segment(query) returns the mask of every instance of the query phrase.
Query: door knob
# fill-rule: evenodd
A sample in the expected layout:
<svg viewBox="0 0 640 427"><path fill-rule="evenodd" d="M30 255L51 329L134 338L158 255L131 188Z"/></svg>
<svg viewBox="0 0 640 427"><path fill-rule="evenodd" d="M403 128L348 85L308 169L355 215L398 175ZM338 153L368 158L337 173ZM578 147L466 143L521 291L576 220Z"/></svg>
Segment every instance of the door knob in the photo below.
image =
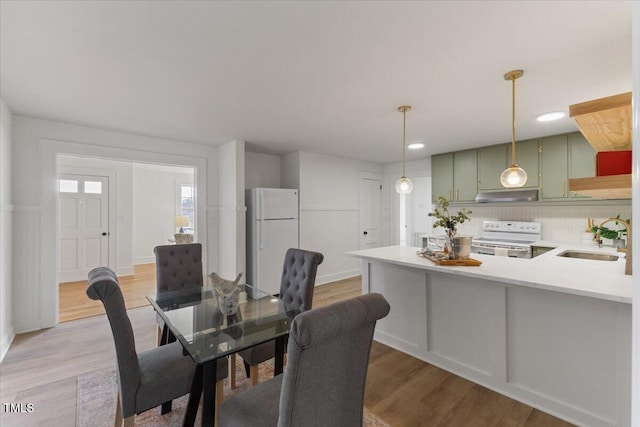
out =
<svg viewBox="0 0 640 427"><path fill-rule="evenodd" d="M366 235L369 233L366 231L364 231L363 234Z"/></svg>
<svg viewBox="0 0 640 427"><path fill-rule="evenodd" d="M107 236L107 232L102 232L102 236Z"/></svg>

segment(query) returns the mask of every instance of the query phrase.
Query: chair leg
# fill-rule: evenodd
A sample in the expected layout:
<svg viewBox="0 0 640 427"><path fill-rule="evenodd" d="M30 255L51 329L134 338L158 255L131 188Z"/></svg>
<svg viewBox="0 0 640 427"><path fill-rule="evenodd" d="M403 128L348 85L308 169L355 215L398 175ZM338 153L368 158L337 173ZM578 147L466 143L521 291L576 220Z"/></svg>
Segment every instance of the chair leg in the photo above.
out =
<svg viewBox="0 0 640 427"><path fill-rule="evenodd" d="M122 425L122 410L120 402L119 393L120 392L117 392L116 401L116 412L115 416L114 427L121 427Z"/></svg>
<svg viewBox="0 0 640 427"><path fill-rule="evenodd" d="M251 375L250 370L250 366L247 362L243 360L244 367L245 369L245 373L247 378L250 378Z"/></svg>
<svg viewBox="0 0 640 427"><path fill-rule="evenodd" d="M164 415L172 411L172 401L167 401L169 402L164 402L161 406L161 415Z"/></svg>
<svg viewBox="0 0 640 427"><path fill-rule="evenodd" d="M251 386L253 387L257 385L258 383L258 371L259 365L253 365L251 366L250 367L250 372Z"/></svg>
<svg viewBox="0 0 640 427"><path fill-rule="evenodd" d="M163 334L162 327L161 329L159 325L157 328L157 345L158 347L162 345L163 343Z"/></svg>
<svg viewBox="0 0 640 427"><path fill-rule="evenodd" d="M218 418L219 408L221 405L223 401L224 395L223 396L224 390L224 382L223 380L216 382L216 392L215 413L215 427L218 427Z"/></svg>
<svg viewBox="0 0 640 427"><path fill-rule="evenodd" d="M124 419L124 427L134 427L135 421L135 415L133 415Z"/></svg>
<svg viewBox="0 0 640 427"><path fill-rule="evenodd" d="M237 387L236 380L236 354L234 353L230 355L229 360L229 373L230 389L234 389Z"/></svg>

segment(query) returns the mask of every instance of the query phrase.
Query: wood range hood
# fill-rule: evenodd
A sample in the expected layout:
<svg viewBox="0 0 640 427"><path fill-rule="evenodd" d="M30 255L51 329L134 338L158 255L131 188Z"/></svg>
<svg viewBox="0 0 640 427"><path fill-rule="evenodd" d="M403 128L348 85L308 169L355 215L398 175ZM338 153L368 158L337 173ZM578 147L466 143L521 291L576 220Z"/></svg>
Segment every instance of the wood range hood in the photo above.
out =
<svg viewBox="0 0 640 427"><path fill-rule="evenodd" d="M621 94L572 105L569 108L570 117L574 119L580 131L597 152L610 151L631 150L632 145L631 116L631 108L632 92ZM569 190L599 199L630 199L632 183L630 174L622 175L600 176L586 178L569 179Z"/></svg>

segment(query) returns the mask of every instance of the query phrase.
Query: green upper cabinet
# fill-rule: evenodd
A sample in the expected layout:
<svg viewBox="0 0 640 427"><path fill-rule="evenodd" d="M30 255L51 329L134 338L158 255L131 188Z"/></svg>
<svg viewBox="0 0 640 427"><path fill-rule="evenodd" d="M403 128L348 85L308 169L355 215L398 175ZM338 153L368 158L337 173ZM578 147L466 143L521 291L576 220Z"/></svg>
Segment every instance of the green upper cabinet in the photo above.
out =
<svg viewBox="0 0 640 427"><path fill-rule="evenodd" d="M449 153L445 154L435 155L431 157L432 179L432 202L436 203L439 196L443 196L450 200L452 199L453 191L453 153Z"/></svg>
<svg viewBox="0 0 640 427"><path fill-rule="evenodd" d="M500 175L511 163L511 143L503 144L480 148L478 150L478 186L479 190L499 190L504 189L500 182ZM538 188L539 184L539 139L516 142L516 163L527 172L527 182L523 188Z"/></svg>
<svg viewBox="0 0 640 427"><path fill-rule="evenodd" d="M453 163L454 161L453 170L454 177L453 180L454 188L453 201L458 202L475 201L478 189L477 182L478 178L477 165L477 149L454 152Z"/></svg>
<svg viewBox="0 0 640 427"><path fill-rule="evenodd" d="M503 188L500 183L500 174L508 165L507 144L501 144L478 149L478 186L479 190L494 190Z"/></svg>
<svg viewBox="0 0 640 427"><path fill-rule="evenodd" d="M432 168L432 202L437 202L438 197L442 196L453 202L474 201L477 193L477 151L476 149L437 155L432 156L431 162Z"/></svg>
<svg viewBox="0 0 640 427"><path fill-rule="evenodd" d="M591 177L595 175L595 151L580 132L558 135L517 142L516 149L516 163L527 172L527 181L523 188L539 189L540 200L578 200L588 198L568 190L568 182L569 178ZM503 190L499 178L503 170L511 164L511 142L474 149L436 155L432 156L432 201L436 203L438 196L444 196L454 203L474 202L478 191Z"/></svg>
<svg viewBox="0 0 640 427"><path fill-rule="evenodd" d="M592 177L596 175L596 151L580 132L568 135L569 160L568 178L577 178ZM570 198L589 198L590 197L574 192L570 192Z"/></svg>
<svg viewBox="0 0 640 427"><path fill-rule="evenodd" d="M541 139L542 155L542 167L541 198L545 200L550 199L562 199L571 198L584 199L589 197L568 191L568 178L591 177L595 175L595 151L592 147L580 133L573 133L568 135L559 135Z"/></svg>
<svg viewBox="0 0 640 427"><path fill-rule="evenodd" d="M541 163L542 167L541 174L541 199L545 200L552 199L561 199L567 197L568 155L568 139L567 135L559 135L550 137L542 138L540 142L541 146Z"/></svg>
<svg viewBox="0 0 640 427"><path fill-rule="evenodd" d="M516 162L527 174L527 180L523 188L538 188L540 184L539 181L539 139L535 139L518 142L516 142ZM511 144L507 144L508 160L508 165L511 165Z"/></svg>

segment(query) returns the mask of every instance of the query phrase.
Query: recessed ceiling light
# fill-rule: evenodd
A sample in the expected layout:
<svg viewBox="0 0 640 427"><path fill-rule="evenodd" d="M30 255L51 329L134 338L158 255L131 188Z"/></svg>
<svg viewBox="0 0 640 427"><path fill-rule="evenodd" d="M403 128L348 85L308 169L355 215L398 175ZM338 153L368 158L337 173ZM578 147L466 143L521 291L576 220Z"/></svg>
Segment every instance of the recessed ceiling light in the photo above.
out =
<svg viewBox="0 0 640 427"><path fill-rule="evenodd" d="M424 148L425 144L423 143L413 143L406 146L410 149L419 149Z"/></svg>
<svg viewBox="0 0 640 427"><path fill-rule="evenodd" d="M544 122L557 120L563 118L565 115L565 113L561 111L552 111L554 112L549 112L541 114L539 114L536 118L537 121Z"/></svg>

